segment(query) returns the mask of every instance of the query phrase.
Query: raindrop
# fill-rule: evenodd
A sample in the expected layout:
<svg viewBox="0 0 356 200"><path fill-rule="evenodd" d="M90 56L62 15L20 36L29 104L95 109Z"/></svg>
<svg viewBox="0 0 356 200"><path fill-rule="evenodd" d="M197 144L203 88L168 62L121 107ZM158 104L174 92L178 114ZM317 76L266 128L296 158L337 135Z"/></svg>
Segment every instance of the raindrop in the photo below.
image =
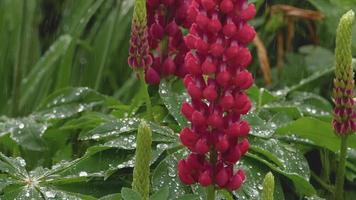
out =
<svg viewBox="0 0 356 200"><path fill-rule="evenodd" d="M20 129L22 129L26 126L22 123L20 123L19 126Z"/></svg>
<svg viewBox="0 0 356 200"><path fill-rule="evenodd" d="M79 174L80 177L84 177L88 176L88 173L84 171L81 171Z"/></svg>
<svg viewBox="0 0 356 200"><path fill-rule="evenodd" d="M55 196L55 194L51 191L46 191L45 194L46 197L49 198L54 198Z"/></svg>

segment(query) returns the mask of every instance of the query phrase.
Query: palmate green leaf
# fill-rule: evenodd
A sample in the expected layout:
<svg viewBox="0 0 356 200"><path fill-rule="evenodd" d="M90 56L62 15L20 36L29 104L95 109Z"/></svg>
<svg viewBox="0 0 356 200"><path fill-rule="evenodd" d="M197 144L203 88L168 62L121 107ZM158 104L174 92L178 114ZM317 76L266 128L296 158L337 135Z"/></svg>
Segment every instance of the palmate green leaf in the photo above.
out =
<svg viewBox="0 0 356 200"><path fill-rule="evenodd" d="M251 147L248 156L262 162L272 169L291 180L294 184L295 188L302 194L309 196L315 194L315 190L311 184L309 183L310 171L308 163L303 154L296 148L292 146L284 144L279 141L275 139L264 140L259 138L250 138Z"/></svg>
<svg viewBox="0 0 356 200"><path fill-rule="evenodd" d="M48 147L42 137L48 128L52 127L52 121L55 120L65 119L74 115L93 108L94 106L103 105L109 98L94 91L88 88L68 88L59 91L49 96L37 110L37 111L26 117L18 118L12 118L0 117L0 138L10 133L10 138L23 148L34 151L45 151Z"/></svg>
<svg viewBox="0 0 356 200"><path fill-rule="evenodd" d="M11 119L13 118L0 118L0 138L10 133L10 138L22 147L28 150L37 151L42 151L46 149L46 145L44 141L41 137L48 127L46 123L39 122L33 115L28 117L20 118Z"/></svg>
<svg viewBox="0 0 356 200"><path fill-rule="evenodd" d="M103 197L102 197L98 200L121 200L122 198L121 199L121 194L119 193L115 194L113 194L107 195Z"/></svg>
<svg viewBox="0 0 356 200"><path fill-rule="evenodd" d="M125 200L142 200L142 198L138 192L133 190L129 188L122 188L121 193L122 199Z"/></svg>
<svg viewBox="0 0 356 200"><path fill-rule="evenodd" d="M160 96L169 112L174 118L176 120L180 127L185 127L188 125L187 121L181 113L181 107L183 102L190 101L188 96L187 93L183 92L178 92L176 88L173 87L173 83L172 81L168 82L167 80L162 80L160 84L159 91Z"/></svg>
<svg viewBox="0 0 356 200"><path fill-rule="evenodd" d="M47 97L41 104L37 109L37 113L32 114L43 120L60 119L68 118L76 114L84 111L89 110L96 106L103 105L107 102L110 98L95 91L91 89L84 87L77 88L68 88L60 90Z"/></svg>
<svg viewBox="0 0 356 200"><path fill-rule="evenodd" d="M340 147L340 139L334 133L330 122L326 122L310 117L304 117L299 119L284 126L280 127L276 130L276 134L283 135L295 135L311 141L314 145L319 147L328 149L333 152L337 152ZM356 148L356 135L349 136L349 147Z"/></svg>
<svg viewBox="0 0 356 200"><path fill-rule="evenodd" d="M68 35L63 35L53 44L41 58L34 67L31 71L28 76L23 79L21 85L21 90L22 92L20 102L20 108L23 108L25 105L33 107L37 102L34 101L40 101L44 94L43 88L46 84L43 82L45 77L50 77L53 71L55 66L55 62L64 54L72 41L72 37ZM47 88L49 84L47 81L47 86ZM41 91L41 93L38 92Z"/></svg>
<svg viewBox="0 0 356 200"><path fill-rule="evenodd" d="M188 153L185 149L181 149L169 155L162 161L159 164L155 169L152 176L152 187L153 191L158 191L163 187L168 186L169 188L169 198L167 199L175 199L185 194L189 194L189 186L187 186L181 183L178 177L177 172L177 164L179 160L184 158Z"/></svg>
<svg viewBox="0 0 356 200"><path fill-rule="evenodd" d="M261 199L262 192L263 186L263 179L268 172L269 172L269 169L258 162L250 158L245 157L238 163L238 168L243 168L243 171L244 169L246 175L246 179L244 183L241 188L236 191L233 192L234 196L238 197L240 199L252 200L255 199ZM276 183L274 192L275 198L276 199L280 200L284 200L284 193L280 182L279 179L276 179Z"/></svg>
<svg viewBox="0 0 356 200"><path fill-rule="evenodd" d="M79 138L82 140L101 140L110 137L120 136L120 134L130 132L137 130L139 124L141 120L137 118L123 118L121 119L117 119L108 121L97 127L93 129L88 132L84 132L80 134ZM171 141L176 139L176 135L173 130L168 127L159 125L155 123L151 122L149 122L150 127L154 133L161 135L160 136L163 142L164 140ZM157 136L154 134L152 139L157 141Z"/></svg>
<svg viewBox="0 0 356 200"><path fill-rule="evenodd" d="M68 164L63 164L59 166L50 170L41 168L38 168L31 172L27 172L25 168L27 163L21 158L11 158L4 155L0 153L0 172L6 173L8 176L1 175L0 178L1 188L4 193L0 195L0 199L8 200L17 199L52 199L50 198L57 199L79 199L77 200L86 199L90 200L94 198L88 196L62 191L53 185L49 185L50 181L53 177L58 178L58 174L54 176L54 173L58 172L65 169L72 167L75 163L75 161Z"/></svg>
<svg viewBox="0 0 356 200"><path fill-rule="evenodd" d="M150 198L150 200L168 200L169 194L169 189L166 185L166 187L164 187L159 190L153 194Z"/></svg>

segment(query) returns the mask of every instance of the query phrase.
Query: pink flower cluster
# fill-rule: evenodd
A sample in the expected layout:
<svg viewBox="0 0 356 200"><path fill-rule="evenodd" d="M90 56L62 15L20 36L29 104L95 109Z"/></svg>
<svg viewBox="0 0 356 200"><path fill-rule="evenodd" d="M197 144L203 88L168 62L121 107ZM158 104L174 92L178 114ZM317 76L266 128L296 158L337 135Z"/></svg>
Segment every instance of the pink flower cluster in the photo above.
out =
<svg viewBox="0 0 356 200"><path fill-rule="evenodd" d="M176 75L182 77L187 73L184 66L184 58L189 49L185 45L181 27L189 28L189 25L186 20L186 15L190 0L147 0L148 20L148 28L149 32L148 39L151 53L153 57L153 64L146 71L146 81L150 84L158 84L162 76Z"/></svg>
<svg viewBox="0 0 356 200"><path fill-rule="evenodd" d="M199 183L203 186L213 185L233 191L239 188L245 179L243 170L234 171L234 166L237 162L247 151L250 145L246 138L250 130L250 126L247 121L242 120L241 116L247 114L252 104L245 92L253 83L253 75L245 69L253 59L246 45L254 39L256 32L247 22L255 16L256 10L254 4L248 4L246 0L193 0L188 8L186 21L191 24L188 35L184 38L186 46L191 50L185 55L185 67L188 73L184 79L184 84L191 98L191 103L185 102L182 107L182 113L191 123L191 128L186 128L181 131L180 136L181 141L191 152L187 158L179 161L178 167L180 180L186 184Z"/></svg>

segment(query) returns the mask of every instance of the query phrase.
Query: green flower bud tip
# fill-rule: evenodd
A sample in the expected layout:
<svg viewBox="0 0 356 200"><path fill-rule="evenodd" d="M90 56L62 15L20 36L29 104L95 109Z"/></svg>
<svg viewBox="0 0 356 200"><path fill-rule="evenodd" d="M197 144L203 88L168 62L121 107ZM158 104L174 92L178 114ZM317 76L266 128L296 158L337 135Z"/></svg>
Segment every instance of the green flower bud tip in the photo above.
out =
<svg viewBox="0 0 356 200"><path fill-rule="evenodd" d="M263 181L263 189L261 199L264 200L274 200L274 194L275 182L273 174L270 172L268 173L267 173Z"/></svg>
<svg viewBox="0 0 356 200"><path fill-rule="evenodd" d="M336 134L342 136L356 131L356 112L354 108L355 103L354 96L354 76L352 64L352 50L351 46L352 42L352 27L354 20L355 16L354 12L351 10L343 15L340 21L339 25L337 29L336 46L335 52L336 62L335 77L334 81L333 98L335 106L334 113L333 126Z"/></svg>
<svg viewBox="0 0 356 200"><path fill-rule="evenodd" d="M140 24L142 26L146 26L147 22L147 18L146 1L144 0L135 0L134 10L133 19L134 22Z"/></svg>
<svg viewBox="0 0 356 200"><path fill-rule="evenodd" d="M138 131L136 142L135 164L133 174L133 180L132 187L135 191L139 192L144 200L149 200L150 178L149 180L150 172L150 163L152 155L151 145L152 143L152 134L148 124L144 121L142 121L139 126Z"/></svg>

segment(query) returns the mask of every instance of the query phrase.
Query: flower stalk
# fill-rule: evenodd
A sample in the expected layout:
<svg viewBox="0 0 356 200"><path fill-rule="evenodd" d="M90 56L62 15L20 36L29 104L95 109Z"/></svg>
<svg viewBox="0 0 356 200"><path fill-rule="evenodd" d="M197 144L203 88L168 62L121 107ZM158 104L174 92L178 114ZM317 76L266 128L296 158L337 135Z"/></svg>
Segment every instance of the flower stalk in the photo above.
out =
<svg viewBox="0 0 356 200"><path fill-rule="evenodd" d="M354 107L355 103L354 96L354 75L352 65L352 52L351 48L352 40L352 27L355 15L352 10L342 16L337 31L335 56L336 54L336 64L333 95L333 98L335 106L334 110L333 127L335 132L341 139L339 162L336 178L334 197L335 200L343 200L343 190L344 184L345 166L347 155L347 140L349 135L355 132L356 128L356 112Z"/></svg>

